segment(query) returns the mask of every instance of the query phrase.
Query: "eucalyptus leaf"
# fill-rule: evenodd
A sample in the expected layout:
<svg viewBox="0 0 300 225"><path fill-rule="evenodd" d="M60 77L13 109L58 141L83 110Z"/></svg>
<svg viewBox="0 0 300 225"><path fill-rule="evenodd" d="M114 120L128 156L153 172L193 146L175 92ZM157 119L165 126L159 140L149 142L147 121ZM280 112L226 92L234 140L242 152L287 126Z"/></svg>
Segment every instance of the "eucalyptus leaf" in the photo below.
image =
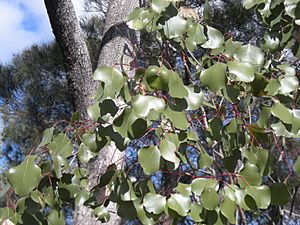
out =
<svg viewBox="0 0 300 225"><path fill-rule="evenodd" d="M177 16L170 18L165 24L163 28L164 28L164 32L166 36L167 37L171 39L181 37L187 32L188 26L187 20L178 15Z"/></svg>
<svg viewBox="0 0 300 225"><path fill-rule="evenodd" d="M226 69L226 64L222 63L218 63L216 64L202 72L200 76L200 80L202 84L208 87L211 91L216 92L220 90L225 87L226 77L225 71Z"/></svg>
<svg viewBox="0 0 300 225"><path fill-rule="evenodd" d="M161 155L160 150L156 147L158 146L149 146L151 147L146 147L139 150L138 155L138 159L144 171L147 175L150 175L154 173L159 170L160 166L160 159Z"/></svg>
<svg viewBox="0 0 300 225"><path fill-rule="evenodd" d="M271 202L271 192L269 188L265 185L260 185L262 186L250 186L246 187L246 194L251 196L255 201L258 208L263 209L267 209Z"/></svg>
<svg viewBox="0 0 300 225"><path fill-rule="evenodd" d="M157 118L155 119L158 119L159 115L163 110L165 108L165 104L164 100L153 96L150 96L136 95L132 101L132 106L138 116L145 118L148 117L151 111L152 110L156 111L157 115Z"/></svg>
<svg viewBox="0 0 300 225"><path fill-rule="evenodd" d="M247 62L244 62L232 61L227 63L230 75L231 78L236 81L248 82L252 82L253 81L255 77L254 73L255 71L251 64Z"/></svg>
<svg viewBox="0 0 300 225"><path fill-rule="evenodd" d="M65 158L70 156L71 154L72 156L73 146L70 140L67 136L66 134L61 133L54 135L52 142L51 141L48 145L49 150L51 154L57 156L61 156Z"/></svg>
<svg viewBox="0 0 300 225"><path fill-rule="evenodd" d="M122 87L124 86L125 82L123 75L119 70L114 67L104 66L101 67L96 69L96 71L94 73L94 80L98 81L102 81L104 84L104 96L107 97L115 98L117 94L119 94L121 90Z"/></svg>
<svg viewBox="0 0 300 225"><path fill-rule="evenodd" d="M41 143L37 146L40 147L44 146L48 144L52 141L53 135L54 127L52 127L47 129L43 132L42 142L41 140Z"/></svg>
<svg viewBox="0 0 300 225"><path fill-rule="evenodd" d="M7 173L7 178L10 184L14 189L14 190L18 195L23 196L28 194L38 186L41 179L41 171L40 167L35 164L36 156L27 156L25 159L19 166L11 168Z"/></svg>
<svg viewBox="0 0 300 225"><path fill-rule="evenodd" d="M247 62L254 65L262 65L264 62L264 54L262 50L255 46L249 44L241 47L240 47L234 55L234 58L242 62Z"/></svg>
<svg viewBox="0 0 300 225"><path fill-rule="evenodd" d="M235 212L236 214L236 205L233 201L226 197L225 197L223 202L222 203L220 207L221 212L228 220L231 224L234 224L236 221Z"/></svg>
<svg viewBox="0 0 300 225"><path fill-rule="evenodd" d="M298 174L300 174L300 156L298 156L296 161L295 162L294 166L293 167L294 171Z"/></svg>
<svg viewBox="0 0 300 225"><path fill-rule="evenodd" d="M143 205L148 212L150 213L159 214L163 212L167 203L166 199L167 198L163 196L158 194L148 193L144 196L143 203Z"/></svg>
<svg viewBox="0 0 300 225"><path fill-rule="evenodd" d="M224 38L222 33L218 30L212 27L208 26L207 27L207 37L208 41L203 44L202 45L203 48L207 48L214 49L221 47L224 42Z"/></svg>
<svg viewBox="0 0 300 225"><path fill-rule="evenodd" d="M178 213L181 216L186 216L189 211L191 206L191 202L190 197L185 196L180 194L172 194L170 198L167 201L167 206L171 209Z"/></svg>

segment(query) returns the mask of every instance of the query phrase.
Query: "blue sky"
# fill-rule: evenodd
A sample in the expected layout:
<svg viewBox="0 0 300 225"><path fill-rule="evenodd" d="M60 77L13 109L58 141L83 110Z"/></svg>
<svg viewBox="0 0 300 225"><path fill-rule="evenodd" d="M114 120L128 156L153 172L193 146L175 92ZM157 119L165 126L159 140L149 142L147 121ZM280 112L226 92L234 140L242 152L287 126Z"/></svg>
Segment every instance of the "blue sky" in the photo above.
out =
<svg viewBox="0 0 300 225"><path fill-rule="evenodd" d="M23 48L30 47L34 43L44 43L48 42L54 38L47 15L43 0L0 0L0 63L9 63L13 55L21 52ZM82 4L83 0L73 0L76 11L79 16L83 14Z"/></svg>

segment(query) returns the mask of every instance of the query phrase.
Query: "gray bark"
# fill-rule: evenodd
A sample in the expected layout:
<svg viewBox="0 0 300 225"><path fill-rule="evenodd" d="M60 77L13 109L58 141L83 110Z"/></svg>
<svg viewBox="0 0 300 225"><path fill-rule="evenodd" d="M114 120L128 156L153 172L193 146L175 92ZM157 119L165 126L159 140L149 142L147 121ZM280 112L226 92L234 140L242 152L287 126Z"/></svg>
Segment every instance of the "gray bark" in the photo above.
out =
<svg viewBox="0 0 300 225"><path fill-rule="evenodd" d="M93 102L91 97L96 87L95 83L92 79L92 66L87 47L77 19L73 4L72 4L71 0L44 0L45 4L55 38L61 49L64 57L66 72L67 70L69 84L72 90L75 108L79 111L83 118L87 117L86 111L88 107Z"/></svg>
<svg viewBox="0 0 300 225"><path fill-rule="evenodd" d="M134 8L139 6L139 0L110 0L105 24L104 35L101 45L101 50L98 63L98 67L105 65L118 65L119 69L121 69L119 64L122 58L122 64L129 64L132 59L132 55L127 53L133 51L132 45L137 43L138 39L134 32L130 31L126 25L127 16ZM104 173L108 165L123 157L124 154L112 147L106 147L100 151L98 158L94 161L89 163L90 179L89 187L92 187L96 184L99 176ZM102 224L91 217L91 210L82 206L77 208L74 220L74 225L95 225ZM116 225L121 223L121 218L117 216L115 205L110 203L107 209L111 212L111 218L108 224ZM104 192L103 190L99 192L99 198L103 199ZM124 66L125 70L129 68Z"/></svg>

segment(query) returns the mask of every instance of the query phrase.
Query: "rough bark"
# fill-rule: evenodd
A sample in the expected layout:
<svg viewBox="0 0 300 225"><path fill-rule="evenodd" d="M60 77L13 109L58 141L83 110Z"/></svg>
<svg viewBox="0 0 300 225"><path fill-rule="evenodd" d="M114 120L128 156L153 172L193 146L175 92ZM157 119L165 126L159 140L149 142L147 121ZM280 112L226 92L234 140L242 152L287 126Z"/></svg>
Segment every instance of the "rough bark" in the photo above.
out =
<svg viewBox="0 0 300 225"><path fill-rule="evenodd" d="M96 85L91 76L92 74L92 66L87 47L77 19L73 4L72 4L71 0L44 0L45 4L55 38L61 49L64 57L66 70L67 71L69 84L72 90L71 91L76 109L80 112L83 118L87 117L86 109L93 102L91 97L95 89Z"/></svg>
<svg viewBox="0 0 300 225"><path fill-rule="evenodd" d="M132 55L128 53L133 51L132 45L137 44L138 38L136 34L128 29L126 25L126 20L127 16L134 8L139 6L139 0L110 0L105 25L104 34L101 45L101 50L98 63L98 67L105 65L113 66L114 65L120 68L121 58L123 64L128 65L132 60ZM97 182L98 177L105 172L107 166L118 159L122 158L123 154L113 147L107 147L102 149L97 159L89 164L90 178L89 186L93 187ZM74 220L74 225L79 225L83 224L88 225L97 225L102 223L96 221L95 218L90 217L91 210L83 206L77 208ZM121 218L117 216L115 205L110 203L107 209L111 212L111 218L108 224L116 225L121 223ZM129 68L124 66L125 70ZM99 195L103 195L103 193L99 193Z"/></svg>

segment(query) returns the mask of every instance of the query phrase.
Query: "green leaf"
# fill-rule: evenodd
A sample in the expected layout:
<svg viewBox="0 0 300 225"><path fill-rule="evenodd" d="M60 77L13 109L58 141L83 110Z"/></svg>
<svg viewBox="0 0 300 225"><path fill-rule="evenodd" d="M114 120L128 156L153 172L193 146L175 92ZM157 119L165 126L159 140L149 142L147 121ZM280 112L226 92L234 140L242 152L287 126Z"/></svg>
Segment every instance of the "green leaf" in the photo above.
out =
<svg viewBox="0 0 300 225"><path fill-rule="evenodd" d="M138 155L138 159L141 165L144 170L145 174L150 175L154 173L159 170L160 166L160 160L161 154L157 146L149 146L151 147L142 148L139 150Z"/></svg>
<svg viewBox="0 0 300 225"><path fill-rule="evenodd" d="M271 192L268 186L264 185L260 185L262 186L250 186L246 187L246 194L250 196L255 200L256 204L257 207L261 209L267 209L271 202Z"/></svg>
<svg viewBox="0 0 300 225"><path fill-rule="evenodd" d="M225 197L223 202L220 207L221 212L228 220L231 224L234 224L236 221L236 215L235 217L236 209L236 205L232 200L227 197Z"/></svg>
<svg viewBox="0 0 300 225"><path fill-rule="evenodd" d="M258 5L266 1L267 0L246 0L243 2L243 6L247 9L249 9L256 5Z"/></svg>
<svg viewBox="0 0 300 225"><path fill-rule="evenodd" d="M216 63L216 64L202 72L200 76L200 81L201 81L203 85L207 86L211 91L216 92L220 90L225 87L226 77L226 72L225 74L226 68L226 64L222 63Z"/></svg>
<svg viewBox="0 0 300 225"><path fill-rule="evenodd" d="M218 30L212 27L208 26L207 27L207 37L208 41L203 44L202 47L205 48L215 49L221 47L223 45L224 41L224 37L222 33Z"/></svg>
<svg viewBox="0 0 300 225"><path fill-rule="evenodd" d="M133 201L137 200L137 197L132 186L132 184L130 180L124 180L126 181L122 182L118 189L118 194L121 198L122 201Z"/></svg>
<svg viewBox="0 0 300 225"><path fill-rule="evenodd" d="M289 124L291 124L293 119L292 111L284 106L280 102L276 101L271 109L271 113L276 117L280 119L283 122Z"/></svg>
<svg viewBox="0 0 300 225"><path fill-rule="evenodd" d="M129 220L134 219L137 217L137 212L134 203L131 201L119 201L117 206L118 206L117 210L117 214L122 218L127 219Z"/></svg>
<svg viewBox="0 0 300 225"><path fill-rule="evenodd" d="M184 111L178 112L176 112L170 109L171 108L166 108L163 113L165 117L171 121L175 127L182 130L186 130L189 126L189 124L187 120L186 115Z"/></svg>
<svg viewBox="0 0 300 225"><path fill-rule="evenodd" d="M165 139L163 139L160 143L159 149L160 149L161 154L164 159L170 162L174 163L175 167L174 169L177 169L180 163L180 159L176 156L175 152L177 151L176 145L173 143Z"/></svg>
<svg viewBox="0 0 300 225"><path fill-rule="evenodd" d="M159 14L161 14L164 10L165 12L166 8L170 5L170 2L165 0L152 0L150 5L153 11Z"/></svg>
<svg viewBox="0 0 300 225"><path fill-rule="evenodd" d="M245 45L239 48L237 52L234 54L234 58L242 62L247 62L254 65L262 65L264 62L264 54L261 49L255 46L248 44L249 45Z"/></svg>
<svg viewBox="0 0 300 225"><path fill-rule="evenodd" d="M46 203L52 208L54 207L56 203L55 198L55 197L52 187L48 187L44 194L43 199L45 202Z"/></svg>
<svg viewBox="0 0 300 225"><path fill-rule="evenodd" d="M253 148L245 150L244 154L247 159L248 159L249 163L254 164L258 167L261 175L264 175L264 172L266 168L268 162L269 156L269 151L265 149L257 147L258 148Z"/></svg>
<svg viewBox="0 0 300 225"><path fill-rule="evenodd" d="M181 194L186 196L190 196L191 194L191 184L186 184L179 182L177 186L174 190L175 191L176 191Z"/></svg>
<svg viewBox="0 0 300 225"><path fill-rule="evenodd" d="M174 38L181 37L187 32L188 27L188 23L185 19L178 15L176 16L171 18L167 21L163 27L166 37L170 39Z"/></svg>
<svg viewBox="0 0 300 225"><path fill-rule="evenodd" d="M214 161L214 159L204 150L200 156L199 161L198 159L199 168L203 168L206 167L210 168L212 165Z"/></svg>
<svg viewBox="0 0 300 225"><path fill-rule="evenodd" d="M245 210L250 210L250 209L245 202L245 198L246 194L245 189L243 189L237 188L235 191L235 199L236 199L235 201L237 205L238 205Z"/></svg>
<svg viewBox="0 0 300 225"><path fill-rule="evenodd" d="M263 46L262 44L263 49L267 50L268 51L271 53L276 53L279 49L280 51L280 39L277 37L276 36L274 37L269 34L265 34L264 37L263 42Z"/></svg>
<svg viewBox="0 0 300 225"><path fill-rule="evenodd" d="M300 157L299 155L293 167L294 171L298 174L300 174Z"/></svg>
<svg viewBox="0 0 300 225"><path fill-rule="evenodd" d="M79 160L80 160L81 163L88 163L90 159L91 159L96 156L96 153L93 152L89 150L89 148L82 143L79 147L77 155Z"/></svg>
<svg viewBox="0 0 300 225"><path fill-rule="evenodd" d="M227 185L223 188L224 192L224 196L225 196L230 199L230 200L235 202L235 186L233 185Z"/></svg>
<svg viewBox="0 0 300 225"><path fill-rule="evenodd" d="M136 210L137 214L137 216L141 224L153 225L157 223L159 219L160 215L156 215L151 213L146 212L144 207L142 203L141 205L139 200L136 201L134 201L134 206Z"/></svg>
<svg viewBox="0 0 300 225"><path fill-rule="evenodd" d="M171 70L169 77L169 84L168 82L169 88L169 93L171 97L178 98L183 98L188 96L188 92L183 83L183 81L179 76L178 74L172 71Z"/></svg>
<svg viewBox="0 0 300 225"><path fill-rule="evenodd" d="M113 123L114 125L113 129L114 129L115 132L117 132L124 138L128 137L128 133L131 128L132 125L138 118L135 111L131 108L126 108L121 114L119 117L115 119Z"/></svg>
<svg viewBox="0 0 300 225"><path fill-rule="evenodd" d="M90 195L88 191L84 190L80 191L80 192L76 194L75 200L75 204L78 206L81 206L89 199Z"/></svg>
<svg viewBox="0 0 300 225"><path fill-rule="evenodd" d="M197 178L192 181L191 187L194 194L201 196L203 191L206 188L204 187L212 188L214 189L218 183L219 182L215 179L201 178Z"/></svg>
<svg viewBox="0 0 300 225"><path fill-rule="evenodd" d="M241 42L233 41L233 39L231 38L229 39L225 42L225 49L223 53L225 55L228 57L233 58L234 53L242 46L242 43Z"/></svg>
<svg viewBox="0 0 300 225"><path fill-rule="evenodd" d="M251 64L246 62L231 61L229 62L228 63L229 75L233 80L238 81L247 82L251 82L253 81L255 77L254 73L254 69Z"/></svg>
<svg viewBox="0 0 300 225"><path fill-rule="evenodd" d="M199 204L193 203L192 202L190 213L187 215L191 217L194 222L200 223L204 220L200 217L200 213L201 214L203 209Z"/></svg>
<svg viewBox="0 0 300 225"><path fill-rule="evenodd" d="M160 114L163 110L165 107L165 101L162 99L155 97L152 96L136 95L132 101L132 106L136 113L139 117L147 118L151 112L152 110L156 112L157 116L157 117L151 119L155 120L158 119Z"/></svg>
<svg viewBox="0 0 300 225"><path fill-rule="evenodd" d="M101 149L98 149L96 141L96 134L91 132L90 132L83 134L81 139L82 139L83 144L88 147L90 151L95 152L97 152Z"/></svg>
<svg viewBox="0 0 300 225"><path fill-rule="evenodd" d="M291 200L291 196L289 192L286 184L284 183L275 183L270 186L271 191L271 203L274 205L279 205L281 206L286 204Z"/></svg>
<svg viewBox="0 0 300 225"><path fill-rule="evenodd" d="M158 220L160 215L158 215L152 214L147 212L142 204L139 203L139 200L135 201L134 200L134 204L137 214L137 216L139 220L141 223L142 224L152 225L157 224Z"/></svg>
<svg viewBox="0 0 300 225"><path fill-rule="evenodd" d="M89 107L88 106L87 112L90 118L95 122L99 119L100 115L100 110L99 103L95 103L95 104Z"/></svg>
<svg viewBox="0 0 300 225"><path fill-rule="evenodd" d="M18 214L16 214L12 208L4 207L6 208L0 208L0 219L1 225L6 225L4 222L8 222L8 224L7 225L13 225L18 223ZM10 221L12 223L10 224L9 224Z"/></svg>
<svg viewBox="0 0 300 225"><path fill-rule="evenodd" d="M150 213L159 214L163 212L165 208L167 202L165 196L158 195L160 194L147 193L144 197L143 201L143 205L148 212Z"/></svg>
<svg viewBox="0 0 300 225"><path fill-rule="evenodd" d="M238 178L239 182L239 184L243 187L251 185L252 186L257 186L261 184L262 180L262 178L258 171L258 169L256 165L248 163L241 171L239 174L241 177Z"/></svg>
<svg viewBox="0 0 300 225"><path fill-rule="evenodd" d="M278 92L281 86L280 85L280 81L279 83L278 79L270 79L268 82L268 83L265 89L264 90L270 95L274 95L278 94Z"/></svg>
<svg viewBox="0 0 300 225"><path fill-rule="evenodd" d="M145 77L147 82L150 87L151 88L155 90L168 90L169 76L170 78L170 71L165 68L166 67L151 66L146 70L145 75Z"/></svg>
<svg viewBox="0 0 300 225"><path fill-rule="evenodd" d="M40 147L44 146L48 144L52 141L53 135L54 127L53 127L46 129L43 133L43 137L41 143L37 146Z"/></svg>
<svg viewBox="0 0 300 225"><path fill-rule="evenodd" d="M69 157L71 154L72 156L73 146L70 140L67 136L66 134L60 133L56 135L53 138L52 142L49 143L48 146L50 154L57 156L59 155L65 158Z"/></svg>
<svg viewBox="0 0 300 225"><path fill-rule="evenodd" d="M202 92L198 93L194 92L193 87L186 87L186 88L188 91L188 95L189 96L185 97L186 102L187 100L188 106L187 110L196 110L201 106L203 105L204 97L204 93Z"/></svg>
<svg viewBox="0 0 300 225"><path fill-rule="evenodd" d="M38 186L41 179L41 169L35 163L36 156L27 156L23 162L18 166L10 169L7 173L7 178L14 190L18 195L23 196L28 194Z"/></svg>
<svg viewBox="0 0 300 225"><path fill-rule="evenodd" d="M48 216L48 225L65 225L65 219L64 215L62 211L58 212L57 210L52 210Z"/></svg>
<svg viewBox="0 0 300 225"><path fill-rule="evenodd" d="M213 210L218 206L219 202L219 198L217 193L214 188L210 187L206 187L203 191L201 197L202 204L205 209L209 210Z"/></svg>
<svg viewBox="0 0 300 225"><path fill-rule="evenodd" d="M102 205L100 206L99 206L93 210L92 215L94 216L103 223L107 223L110 219L110 214L106 208Z"/></svg>
<svg viewBox="0 0 300 225"><path fill-rule="evenodd" d="M193 193L195 193L197 195L201 196L204 189L206 185L207 179L205 178L198 178L193 180L191 185Z"/></svg>
<svg viewBox="0 0 300 225"><path fill-rule="evenodd" d="M177 194L172 194L170 198L167 201L167 203L168 207L176 212L181 216L186 216L190 209L191 205L191 201L189 196L185 196L180 194L175 193Z"/></svg>
<svg viewBox="0 0 300 225"><path fill-rule="evenodd" d="M113 67L106 66L102 66L102 67L96 69L95 73L94 74L94 80L98 81L102 81L104 84L104 90L103 97L108 97L115 98L120 92L125 83L124 80L123 74L117 69Z"/></svg>
<svg viewBox="0 0 300 225"><path fill-rule="evenodd" d="M202 25L200 24L195 23L191 23L188 28L188 38L185 39L185 44L189 51L193 52L196 49L198 44L202 44L206 41L206 37L204 33L204 29Z"/></svg>
<svg viewBox="0 0 300 225"><path fill-rule="evenodd" d="M284 76L280 81L280 86L279 93L285 95L289 94L290 92L297 91L297 90L299 86L299 82L296 76Z"/></svg>

